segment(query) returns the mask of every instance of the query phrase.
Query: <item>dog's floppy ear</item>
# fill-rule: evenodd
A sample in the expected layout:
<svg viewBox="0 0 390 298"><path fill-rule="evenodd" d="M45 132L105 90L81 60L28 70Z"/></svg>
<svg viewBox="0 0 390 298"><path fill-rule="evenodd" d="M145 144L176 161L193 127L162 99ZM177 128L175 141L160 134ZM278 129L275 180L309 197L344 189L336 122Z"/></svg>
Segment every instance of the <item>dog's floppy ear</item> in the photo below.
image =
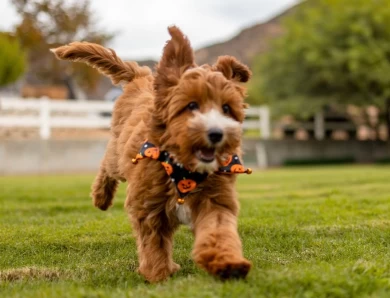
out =
<svg viewBox="0 0 390 298"><path fill-rule="evenodd" d="M168 27L168 31L172 38L167 43L164 48L162 57L156 69L155 88L158 95L164 97L168 93L168 89L178 84L178 82L181 76L186 70L195 66L193 50L187 37L182 33L180 29L175 26Z"/></svg>
<svg viewBox="0 0 390 298"><path fill-rule="evenodd" d="M217 62L212 66L212 70L221 72L227 79L232 80L239 82L247 82L250 78L252 74L249 68L244 64L240 62L235 58L231 56L219 56Z"/></svg>

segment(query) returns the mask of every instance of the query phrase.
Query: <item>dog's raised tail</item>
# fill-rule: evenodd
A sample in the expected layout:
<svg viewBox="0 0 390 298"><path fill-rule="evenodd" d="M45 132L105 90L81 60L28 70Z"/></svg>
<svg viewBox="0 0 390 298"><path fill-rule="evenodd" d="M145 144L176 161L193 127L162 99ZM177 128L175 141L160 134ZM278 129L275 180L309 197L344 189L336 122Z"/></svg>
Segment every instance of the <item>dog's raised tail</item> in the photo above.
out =
<svg viewBox="0 0 390 298"><path fill-rule="evenodd" d="M98 173L92 186L91 192L91 196L93 201L93 204L97 207L102 210L107 210L112 204L119 182L119 181L109 176L104 166L101 166Z"/></svg>
<svg viewBox="0 0 390 298"><path fill-rule="evenodd" d="M110 78L115 85L128 83L138 77L146 76L151 74L150 68L145 66L141 67L135 61L127 62L120 59L116 54L114 50L106 48L97 44L85 42L74 42L67 45L58 47L51 50L58 59L85 63L95 68L100 72Z"/></svg>

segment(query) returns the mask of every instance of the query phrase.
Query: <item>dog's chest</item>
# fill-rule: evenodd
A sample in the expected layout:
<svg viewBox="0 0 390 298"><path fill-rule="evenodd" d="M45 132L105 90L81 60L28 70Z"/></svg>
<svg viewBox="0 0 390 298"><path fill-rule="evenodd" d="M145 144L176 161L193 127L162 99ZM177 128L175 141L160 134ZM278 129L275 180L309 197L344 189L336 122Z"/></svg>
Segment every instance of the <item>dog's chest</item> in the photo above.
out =
<svg viewBox="0 0 390 298"><path fill-rule="evenodd" d="M181 224L185 224L186 225L191 226L191 211L189 207L185 204L176 204L176 214L177 218Z"/></svg>

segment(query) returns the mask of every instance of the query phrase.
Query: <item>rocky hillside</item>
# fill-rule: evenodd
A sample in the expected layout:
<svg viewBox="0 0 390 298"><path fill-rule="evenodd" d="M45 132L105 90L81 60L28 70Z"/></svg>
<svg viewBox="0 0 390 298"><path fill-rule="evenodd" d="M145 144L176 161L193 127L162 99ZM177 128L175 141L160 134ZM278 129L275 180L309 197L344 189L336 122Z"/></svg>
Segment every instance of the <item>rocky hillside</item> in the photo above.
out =
<svg viewBox="0 0 390 298"><path fill-rule="evenodd" d="M225 55L231 55L236 57L241 61L249 65L250 66L254 57L259 54L263 53L269 49L269 44L271 40L279 36L283 33L283 29L281 25L281 21L285 16L294 12L297 6L293 6L293 7L285 11L267 22L261 23L245 29L228 41L212 45L199 49L195 53L196 61L199 65L207 63L207 64L211 64L215 62L218 56Z"/></svg>

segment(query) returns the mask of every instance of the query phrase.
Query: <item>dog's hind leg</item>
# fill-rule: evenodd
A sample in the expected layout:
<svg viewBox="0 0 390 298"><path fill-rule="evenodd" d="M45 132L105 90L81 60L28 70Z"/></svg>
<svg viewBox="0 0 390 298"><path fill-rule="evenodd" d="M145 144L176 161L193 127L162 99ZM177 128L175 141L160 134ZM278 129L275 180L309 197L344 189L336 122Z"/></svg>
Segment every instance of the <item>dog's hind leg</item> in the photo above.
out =
<svg viewBox="0 0 390 298"><path fill-rule="evenodd" d="M95 206L102 210L107 210L112 204L119 182L116 178L110 177L104 165L104 160L92 186L92 190L91 195L93 202Z"/></svg>

